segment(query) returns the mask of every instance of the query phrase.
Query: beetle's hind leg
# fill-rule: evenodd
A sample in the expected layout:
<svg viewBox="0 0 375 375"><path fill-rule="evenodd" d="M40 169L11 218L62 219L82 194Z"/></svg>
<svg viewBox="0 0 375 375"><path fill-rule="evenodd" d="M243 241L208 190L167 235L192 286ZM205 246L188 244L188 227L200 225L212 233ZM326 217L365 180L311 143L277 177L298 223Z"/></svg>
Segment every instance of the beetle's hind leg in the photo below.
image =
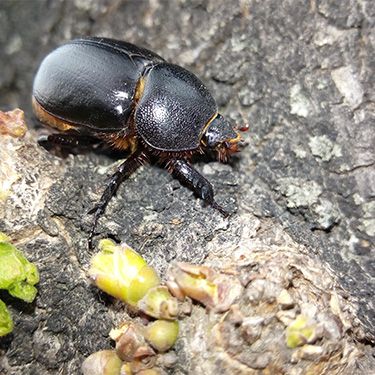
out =
<svg viewBox="0 0 375 375"><path fill-rule="evenodd" d="M172 173L180 182L188 187L196 194L208 204L219 211L225 218L230 214L215 201L213 188L210 182L204 177L192 166L186 161L182 159L174 159L168 162L168 168Z"/></svg>
<svg viewBox="0 0 375 375"><path fill-rule="evenodd" d="M115 194L121 183L131 175L135 170L146 162L147 158L145 154L141 151L137 151L129 156L124 162L120 164L116 171L111 177L108 182L104 191L99 201L94 208L89 211L88 214L94 214L92 226L89 234L88 243L89 249L91 250L93 246L92 240L95 233L95 230L99 219L105 211L106 207L111 199Z"/></svg>
<svg viewBox="0 0 375 375"><path fill-rule="evenodd" d="M66 148L73 149L77 147L91 147L94 145L102 142L100 139L90 136L80 134L71 132L72 133L56 133L48 135L43 135L38 138L38 144L48 150L50 150L54 146L58 146Z"/></svg>

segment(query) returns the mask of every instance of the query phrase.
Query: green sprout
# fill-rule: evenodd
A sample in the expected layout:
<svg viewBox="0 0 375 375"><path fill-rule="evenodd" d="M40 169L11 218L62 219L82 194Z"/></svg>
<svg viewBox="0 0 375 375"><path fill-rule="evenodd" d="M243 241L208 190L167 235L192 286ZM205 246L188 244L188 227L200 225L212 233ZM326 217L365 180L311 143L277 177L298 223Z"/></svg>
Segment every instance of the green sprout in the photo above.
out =
<svg viewBox="0 0 375 375"><path fill-rule="evenodd" d="M292 322L289 325L286 329L286 343L288 347L293 349L304 344L312 342L316 335L316 324L312 323L309 318L303 315L298 315L296 319Z"/></svg>
<svg viewBox="0 0 375 375"><path fill-rule="evenodd" d="M9 333L13 330L13 322L10 313L5 304L1 299L0 302L0 337L5 335Z"/></svg>
<svg viewBox="0 0 375 375"><path fill-rule="evenodd" d="M9 243L9 239L5 234L0 232L0 288L8 291L10 295L29 303L33 301L36 295L37 291L34 285L39 282L39 274L35 265L28 261L20 251L13 245ZM12 331L13 325L10 314L3 301L0 300L0 336L4 336Z"/></svg>

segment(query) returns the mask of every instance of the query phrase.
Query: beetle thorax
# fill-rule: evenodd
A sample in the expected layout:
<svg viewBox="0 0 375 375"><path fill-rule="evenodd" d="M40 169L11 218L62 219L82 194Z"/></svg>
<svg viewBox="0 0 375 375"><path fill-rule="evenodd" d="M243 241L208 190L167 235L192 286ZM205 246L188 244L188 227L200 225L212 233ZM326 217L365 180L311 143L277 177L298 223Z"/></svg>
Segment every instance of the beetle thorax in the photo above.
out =
<svg viewBox="0 0 375 375"><path fill-rule="evenodd" d="M138 135L144 140L147 145L159 151L173 152L188 151L199 148L202 134L208 122L216 112L216 104L213 98L201 81L191 73L180 67L172 64L163 63L155 66L144 79L145 83L143 92L137 104L135 114L135 124Z"/></svg>

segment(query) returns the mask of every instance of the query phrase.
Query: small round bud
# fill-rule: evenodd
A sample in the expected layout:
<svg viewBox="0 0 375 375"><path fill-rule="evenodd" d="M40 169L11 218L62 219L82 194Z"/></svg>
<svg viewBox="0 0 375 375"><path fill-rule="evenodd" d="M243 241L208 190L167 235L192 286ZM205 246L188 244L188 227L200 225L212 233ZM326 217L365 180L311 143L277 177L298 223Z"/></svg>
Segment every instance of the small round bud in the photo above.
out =
<svg viewBox="0 0 375 375"><path fill-rule="evenodd" d="M179 325L177 321L157 320L146 327L145 335L146 339L156 350L160 352L164 352L170 349L175 343L177 339L179 331Z"/></svg>

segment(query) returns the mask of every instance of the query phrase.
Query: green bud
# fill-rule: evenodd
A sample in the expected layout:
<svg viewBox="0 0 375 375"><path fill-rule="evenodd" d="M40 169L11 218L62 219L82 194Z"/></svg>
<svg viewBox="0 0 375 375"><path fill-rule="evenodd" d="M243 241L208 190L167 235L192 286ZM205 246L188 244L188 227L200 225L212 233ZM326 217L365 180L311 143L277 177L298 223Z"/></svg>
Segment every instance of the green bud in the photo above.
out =
<svg viewBox="0 0 375 375"><path fill-rule="evenodd" d="M315 336L316 328L316 324L310 321L309 318L303 315L299 315L286 329L286 343L288 347L292 349L305 344L311 342Z"/></svg>
<svg viewBox="0 0 375 375"><path fill-rule="evenodd" d="M179 325L177 321L157 320L146 327L145 334L146 339L156 350L160 352L164 352L170 349L175 343L178 337L179 329Z"/></svg>
<svg viewBox="0 0 375 375"><path fill-rule="evenodd" d="M8 288L8 293L14 297L24 300L26 302L30 303L34 300L37 293L37 289L32 285L31 285L26 282L22 281L14 284Z"/></svg>
<svg viewBox="0 0 375 375"><path fill-rule="evenodd" d="M82 367L82 371L83 375L121 375L121 370L122 362L114 350L103 350L94 353L84 360Z"/></svg>
<svg viewBox="0 0 375 375"><path fill-rule="evenodd" d="M10 239L5 233L1 232L0 233L0 242L10 242Z"/></svg>
<svg viewBox="0 0 375 375"><path fill-rule="evenodd" d="M138 301L143 298L147 291L155 286L160 284L160 280L156 272L152 267L148 266L146 262L140 255L125 244L117 245L109 239L105 239L100 242L99 246L100 252L95 255L91 260L89 275L98 287L107 293L133 306L135 306Z"/></svg>
<svg viewBox="0 0 375 375"><path fill-rule="evenodd" d="M120 373L122 375L131 375L133 374L132 369L131 363L127 362L125 364L124 362L121 368Z"/></svg>
<svg viewBox="0 0 375 375"><path fill-rule="evenodd" d="M0 337L5 335L9 333L13 330L13 322L10 313L5 304L1 299L0 302Z"/></svg>
<svg viewBox="0 0 375 375"><path fill-rule="evenodd" d="M29 262L17 248L10 243L0 242L0 289L4 289L8 290L10 294L27 302L32 302L34 299L37 291L34 286L39 280L39 274L35 265Z"/></svg>
<svg viewBox="0 0 375 375"><path fill-rule="evenodd" d="M154 368L150 369L141 370L141 371L136 374L138 375L159 375L161 374L159 370L158 372L158 369Z"/></svg>
<svg viewBox="0 0 375 375"><path fill-rule="evenodd" d="M138 309L142 311L146 314L155 318L171 320L176 319L178 312L178 306L177 299L170 294L167 287L163 286L156 286L148 291L144 297L139 301L137 305Z"/></svg>

